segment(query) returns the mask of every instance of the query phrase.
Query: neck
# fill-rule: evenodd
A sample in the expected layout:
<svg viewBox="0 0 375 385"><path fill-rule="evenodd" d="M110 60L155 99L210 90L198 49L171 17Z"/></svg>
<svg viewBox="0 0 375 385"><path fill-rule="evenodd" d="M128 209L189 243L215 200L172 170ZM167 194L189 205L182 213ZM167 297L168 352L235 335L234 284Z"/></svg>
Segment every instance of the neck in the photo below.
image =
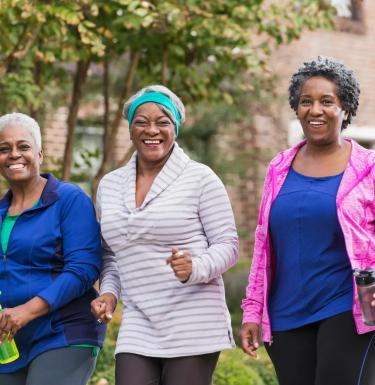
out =
<svg viewBox="0 0 375 385"><path fill-rule="evenodd" d="M146 161L138 156L137 159L137 175L139 175L149 177L155 177L161 170L164 166L165 164L168 160L173 150L173 146L172 148L166 157L165 157L159 161L155 162L152 162Z"/></svg>
<svg viewBox="0 0 375 385"><path fill-rule="evenodd" d="M26 209L31 207L40 197L47 180L38 175L26 182L18 183L9 183L12 194L12 199L9 211L13 213L17 213L21 212Z"/></svg>
<svg viewBox="0 0 375 385"><path fill-rule="evenodd" d="M348 146L349 144L345 139L340 136L337 141L332 142L325 144L319 144L319 145L312 143L308 141L306 143L304 153L308 156L325 155L329 155L338 151L340 151Z"/></svg>

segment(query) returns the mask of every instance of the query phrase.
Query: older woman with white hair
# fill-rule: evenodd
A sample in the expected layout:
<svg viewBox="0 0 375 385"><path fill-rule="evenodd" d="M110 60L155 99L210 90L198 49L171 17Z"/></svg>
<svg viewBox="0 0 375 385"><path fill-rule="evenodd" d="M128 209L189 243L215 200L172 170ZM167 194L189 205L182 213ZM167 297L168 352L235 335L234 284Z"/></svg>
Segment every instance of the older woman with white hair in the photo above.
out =
<svg viewBox="0 0 375 385"><path fill-rule="evenodd" d="M116 350L116 385L134 385L160 384L167 385L209 385L221 350L234 346L229 313L226 307L222 274L234 264L238 257L238 239L231 206L224 185L211 169L190 159L176 142L180 127L185 119L185 109L179 98L164 86L150 86L139 91L125 103L124 114L129 123L131 139L136 149L128 164L106 175L100 183L97 198L104 248L104 266L101 277L101 296L92 302L92 311L101 322L109 321L121 294L121 298L124 306Z"/></svg>
<svg viewBox="0 0 375 385"><path fill-rule="evenodd" d="M19 113L12 113L0 117L0 172L11 188L0 201L0 303L3 309L0 313L0 339L7 342L14 339L19 355L6 357L0 365L0 385L81 385L86 384L95 367L97 352L103 341L105 329L90 312L90 302L98 295L92 286L99 276L101 260L99 227L91 200L79 187L56 180L51 174L40 174L40 166L43 159L40 128L37 122L29 116Z"/></svg>

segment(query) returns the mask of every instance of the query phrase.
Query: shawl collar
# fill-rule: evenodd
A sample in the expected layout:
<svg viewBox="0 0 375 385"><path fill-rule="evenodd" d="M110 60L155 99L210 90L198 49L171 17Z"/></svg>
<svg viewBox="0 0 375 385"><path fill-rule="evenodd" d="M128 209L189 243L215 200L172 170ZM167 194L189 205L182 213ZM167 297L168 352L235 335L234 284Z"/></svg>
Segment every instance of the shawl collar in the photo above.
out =
<svg viewBox="0 0 375 385"><path fill-rule="evenodd" d="M169 158L154 180L149 191L146 196L140 208L138 209L142 209L172 184L183 172L190 159L179 146L175 141L173 150ZM136 178L136 172L137 152L135 152L127 165L128 173L128 178L126 178L124 192L125 190L124 200L125 204L131 212L132 211L136 210L135 200Z"/></svg>

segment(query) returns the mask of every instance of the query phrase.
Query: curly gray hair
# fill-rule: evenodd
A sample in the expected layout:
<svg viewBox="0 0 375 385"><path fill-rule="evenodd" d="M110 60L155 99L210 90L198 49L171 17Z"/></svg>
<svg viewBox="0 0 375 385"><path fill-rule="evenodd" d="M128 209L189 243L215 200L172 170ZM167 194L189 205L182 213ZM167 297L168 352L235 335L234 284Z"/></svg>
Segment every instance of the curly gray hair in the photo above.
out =
<svg viewBox="0 0 375 385"><path fill-rule="evenodd" d="M292 75L289 88L289 103L292 109L297 112L301 89L306 80L315 76L321 76L331 81L336 85L337 95L342 105L342 107L348 114L347 119L343 121L341 130L345 129L351 122L353 117L356 115L359 103L360 86L352 71L343 64L334 59L320 56L315 59L304 63L302 67L299 68L297 72Z"/></svg>
<svg viewBox="0 0 375 385"><path fill-rule="evenodd" d="M39 151L42 149L42 145L41 132L39 124L35 120L29 116L22 113L14 112L10 113L0 116L0 133L7 127L14 126L21 127L29 131L35 142Z"/></svg>
<svg viewBox="0 0 375 385"><path fill-rule="evenodd" d="M166 87L162 85L152 85L145 87L140 90L126 101L123 108L123 115L126 120L128 117L128 112L131 105L135 100L144 94L150 92L158 92L163 94L170 98L176 107L180 115L181 120L181 124L185 122L185 108L182 102L179 97ZM170 111L165 108L161 106L162 110L174 121L174 117L172 115Z"/></svg>

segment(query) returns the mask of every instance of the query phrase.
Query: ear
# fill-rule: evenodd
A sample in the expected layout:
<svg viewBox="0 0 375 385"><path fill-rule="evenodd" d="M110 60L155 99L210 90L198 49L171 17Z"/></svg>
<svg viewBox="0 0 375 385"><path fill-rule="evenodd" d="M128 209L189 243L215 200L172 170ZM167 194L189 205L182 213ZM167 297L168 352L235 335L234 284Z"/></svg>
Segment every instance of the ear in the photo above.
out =
<svg viewBox="0 0 375 385"><path fill-rule="evenodd" d="M39 164L41 165L43 163L44 155L42 150L41 149L38 153L39 159Z"/></svg>

